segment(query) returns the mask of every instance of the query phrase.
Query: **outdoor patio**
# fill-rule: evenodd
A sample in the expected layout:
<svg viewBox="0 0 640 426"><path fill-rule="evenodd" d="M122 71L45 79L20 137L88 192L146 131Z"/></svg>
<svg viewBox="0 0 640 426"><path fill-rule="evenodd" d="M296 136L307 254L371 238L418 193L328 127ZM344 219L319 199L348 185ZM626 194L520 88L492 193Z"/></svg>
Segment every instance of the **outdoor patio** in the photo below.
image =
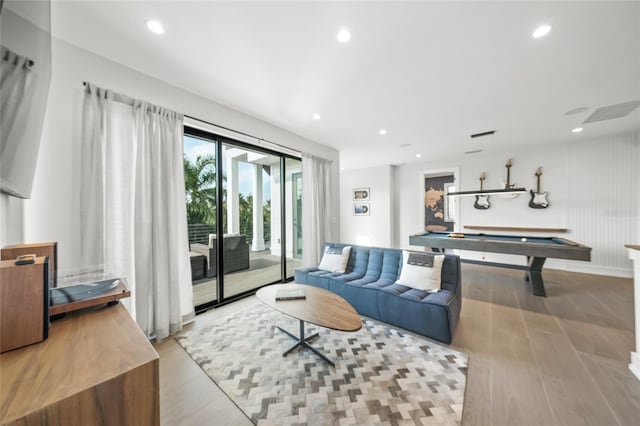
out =
<svg viewBox="0 0 640 426"><path fill-rule="evenodd" d="M249 269L229 273L225 275L225 283L226 297L230 297L259 287L263 285L280 279L281 274L280 267L280 256L271 255L269 250L255 252L251 250L250 255L250 265ZM199 279L193 282L193 302L194 306L198 306L213 301L217 299L216 277ZM293 276L294 269L301 266L301 259L297 259L287 258L287 276Z"/></svg>

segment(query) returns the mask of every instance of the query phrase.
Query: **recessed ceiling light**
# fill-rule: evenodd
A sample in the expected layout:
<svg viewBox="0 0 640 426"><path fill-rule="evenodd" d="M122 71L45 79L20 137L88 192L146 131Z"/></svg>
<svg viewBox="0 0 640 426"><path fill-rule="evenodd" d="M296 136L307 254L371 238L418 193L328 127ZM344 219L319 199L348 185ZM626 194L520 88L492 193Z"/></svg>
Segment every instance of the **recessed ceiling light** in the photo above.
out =
<svg viewBox="0 0 640 426"><path fill-rule="evenodd" d="M343 28L338 31L337 36L337 40L342 43L346 43L350 41L351 37L351 34L349 30L345 28Z"/></svg>
<svg viewBox="0 0 640 426"><path fill-rule="evenodd" d="M313 114L312 118L315 120L320 120L321 116L317 113L316 113L314 114Z"/></svg>
<svg viewBox="0 0 640 426"><path fill-rule="evenodd" d="M380 135L386 135L387 131L386 129L380 129L379 132Z"/></svg>
<svg viewBox="0 0 640 426"><path fill-rule="evenodd" d="M155 20L148 20L147 23L147 28L151 31L156 34L162 34L164 33L164 29L162 25L159 21Z"/></svg>
<svg viewBox="0 0 640 426"><path fill-rule="evenodd" d="M583 131L583 128L579 127L572 129L572 132L575 133L579 133Z"/></svg>
<svg viewBox="0 0 640 426"><path fill-rule="evenodd" d="M548 25L543 25L539 27L533 32L532 37L536 39L540 38L546 35L550 32L552 26Z"/></svg>
<svg viewBox="0 0 640 426"><path fill-rule="evenodd" d="M418 153L420 154L416 154L416 158L421 158L422 154Z"/></svg>

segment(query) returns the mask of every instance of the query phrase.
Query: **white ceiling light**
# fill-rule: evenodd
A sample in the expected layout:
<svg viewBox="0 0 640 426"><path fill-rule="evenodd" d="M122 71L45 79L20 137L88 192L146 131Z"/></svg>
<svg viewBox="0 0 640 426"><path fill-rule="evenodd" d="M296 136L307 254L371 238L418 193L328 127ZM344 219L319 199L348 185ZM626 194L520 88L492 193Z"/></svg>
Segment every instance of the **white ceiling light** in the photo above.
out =
<svg viewBox="0 0 640 426"><path fill-rule="evenodd" d="M575 128L571 131L574 133L579 133L583 131L583 128L579 127Z"/></svg>
<svg viewBox="0 0 640 426"><path fill-rule="evenodd" d="M315 120L320 120L321 116L317 113L316 113L314 114L313 114L312 118Z"/></svg>
<svg viewBox="0 0 640 426"><path fill-rule="evenodd" d="M386 135L387 131L386 129L380 129L379 132L380 135Z"/></svg>
<svg viewBox="0 0 640 426"><path fill-rule="evenodd" d="M420 154L416 154L416 158L421 158L422 154L418 153Z"/></svg>
<svg viewBox="0 0 640 426"><path fill-rule="evenodd" d="M154 33L157 34L162 34L164 33L164 29L162 25L159 21L155 20L148 20L146 24L148 29Z"/></svg>
<svg viewBox="0 0 640 426"><path fill-rule="evenodd" d="M337 34L337 40L342 43L346 43L349 42L351 38L351 34L349 30L345 28L341 28Z"/></svg>
<svg viewBox="0 0 640 426"><path fill-rule="evenodd" d="M550 32L552 26L548 25L543 25L539 27L533 32L532 37L536 39L540 38L546 35Z"/></svg>

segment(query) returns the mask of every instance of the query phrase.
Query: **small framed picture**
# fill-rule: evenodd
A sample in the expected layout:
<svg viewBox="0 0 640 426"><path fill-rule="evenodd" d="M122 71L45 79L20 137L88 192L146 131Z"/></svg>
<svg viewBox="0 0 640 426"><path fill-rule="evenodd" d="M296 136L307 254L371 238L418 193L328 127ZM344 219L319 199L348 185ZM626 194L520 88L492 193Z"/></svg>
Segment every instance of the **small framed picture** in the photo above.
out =
<svg viewBox="0 0 640 426"><path fill-rule="evenodd" d="M353 215L356 216L366 216L370 215L370 203L354 203L353 206Z"/></svg>
<svg viewBox="0 0 640 426"><path fill-rule="evenodd" d="M368 188L356 188L354 189L353 190L353 201L369 201L370 199L370 189Z"/></svg>

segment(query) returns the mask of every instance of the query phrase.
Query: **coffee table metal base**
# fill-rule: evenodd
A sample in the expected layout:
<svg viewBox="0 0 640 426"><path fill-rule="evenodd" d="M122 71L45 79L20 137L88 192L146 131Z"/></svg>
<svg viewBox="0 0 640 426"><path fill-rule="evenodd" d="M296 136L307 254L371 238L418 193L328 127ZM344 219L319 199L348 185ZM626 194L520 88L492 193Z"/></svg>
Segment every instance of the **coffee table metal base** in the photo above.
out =
<svg viewBox="0 0 640 426"><path fill-rule="evenodd" d="M300 329L299 336L295 336L282 328L278 326L277 327L280 331L284 333L296 341L296 343L286 351L283 353L283 357L287 355L298 347L300 346L306 348L310 350L327 363L333 367L336 365L324 355L308 343L315 338L318 337L319 333L315 333L305 338L304 325L304 321L299 319L299 325Z"/></svg>

